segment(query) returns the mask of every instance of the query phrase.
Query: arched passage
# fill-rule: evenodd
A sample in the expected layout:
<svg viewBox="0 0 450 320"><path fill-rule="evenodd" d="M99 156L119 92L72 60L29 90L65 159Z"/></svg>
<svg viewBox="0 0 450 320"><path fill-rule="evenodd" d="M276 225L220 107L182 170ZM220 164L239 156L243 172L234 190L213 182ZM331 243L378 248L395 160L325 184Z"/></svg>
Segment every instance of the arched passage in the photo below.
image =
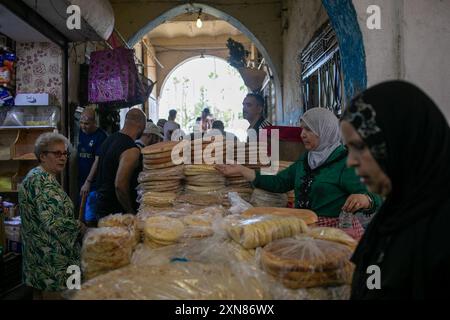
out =
<svg viewBox="0 0 450 320"><path fill-rule="evenodd" d="M238 70L228 64L225 59L206 55L189 58L178 64L166 77L161 87L161 93L159 102L158 119L167 118L170 109L177 109L177 121L185 132L192 132L196 122L196 118L200 116L203 109L208 107L214 119L222 121L226 130L237 135L241 140L245 140L248 122L242 118L242 102L247 92L244 82Z"/></svg>
<svg viewBox="0 0 450 320"><path fill-rule="evenodd" d="M277 110L277 119L283 119L282 108L282 90L281 86L280 75L271 58L267 50L254 34L242 23L232 16L222 11L207 5L199 3L194 3L190 4L188 3L173 8L167 11L148 23L131 37L128 43L132 48L139 40L149 32L164 22L182 14L189 10L199 11L201 9L203 13L205 13L226 21L238 29L254 43L258 50L263 56L272 73L275 89L276 103L278 107Z"/></svg>
<svg viewBox="0 0 450 320"><path fill-rule="evenodd" d="M282 66L278 47L274 46L274 42L270 42L270 53L254 34L264 40L267 46L269 30L254 29L258 27L253 21L246 26L234 17L238 17L242 21L246 21L244 13L238 11L228 12L227 8L218 9L204 4L194 3L180 5L170 8L170 6L161 7L160 11L154 12L152 21L142 24L140 31L131 30L129 44L133 45L148 32L166 21L184 13L188 10L197 10L201 8L203 12L215 16L228 22L240 30L254 43L265 58L273 73L277 109L276 114L277 124L285 123L286 118L283 114L283 110L289 111L296 106L295 101L283 101L283 95L287 94L281 90L288 90L283 84L281 79L285 78L284 74L293 72L292 61L285 61ZM342 67L344 78L345 96L347 101L357 93L367 87L367 75L365 49L365 45L363 37L354 5L352 0L317 0L322 4L329 17L338 39L341 51ZM272 19L270 23L271 27L275 32L275 26ZM360 18L364 15L358 5ZM276 54L272 60L269 53ZM272 37L279 37L277 32ZM139 15L140 19L144 19L143 15ZM362 27L365 21L360 21ZM294 85L300 87L299 82ZM293 90L296 95L298 90Z"/></svg>

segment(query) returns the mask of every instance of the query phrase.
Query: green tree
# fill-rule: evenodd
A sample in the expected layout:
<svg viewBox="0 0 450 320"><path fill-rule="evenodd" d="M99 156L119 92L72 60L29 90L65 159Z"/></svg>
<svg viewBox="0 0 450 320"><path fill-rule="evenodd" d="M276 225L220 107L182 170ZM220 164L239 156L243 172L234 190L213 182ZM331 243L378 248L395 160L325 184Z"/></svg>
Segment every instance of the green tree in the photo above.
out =
<svg viewBox="0 0 450 320"><path fill-rule="evenodd" d="M186 128L189 122L190 122L188 110L187 101L187 96L190 85L190 81L187 77L183 77L182 86L182 91L181 108L180 112L181 116L180 122L182 127Z"/></svg>

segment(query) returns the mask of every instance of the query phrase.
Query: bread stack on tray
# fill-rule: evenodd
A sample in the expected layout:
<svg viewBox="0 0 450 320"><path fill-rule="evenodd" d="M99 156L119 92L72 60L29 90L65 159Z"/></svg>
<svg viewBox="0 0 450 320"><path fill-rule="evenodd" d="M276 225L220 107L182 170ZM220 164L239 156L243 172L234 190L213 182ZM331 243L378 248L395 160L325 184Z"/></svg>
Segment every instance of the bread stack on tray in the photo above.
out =
<svg viewBox="0 0 450 320"><path fill-rule="evenodd" d="M183 168L183 164L175 164L172 160L172 150L179 143L176 141L158 143L144 148L140 151L143 155L143 171L139 176L138 180L140 184L140 189L142 193L141 200L141 205L153 207L166 207L171 206L177 195L182 190Z"/></svg>

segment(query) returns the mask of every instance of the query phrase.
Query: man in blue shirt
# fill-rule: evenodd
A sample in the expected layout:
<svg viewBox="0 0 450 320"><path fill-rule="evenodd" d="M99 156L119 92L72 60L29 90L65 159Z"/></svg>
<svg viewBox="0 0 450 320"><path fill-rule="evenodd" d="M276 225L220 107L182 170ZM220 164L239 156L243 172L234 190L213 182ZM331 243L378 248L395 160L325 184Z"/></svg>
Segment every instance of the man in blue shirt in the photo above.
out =
<svg viewBox="0 0 450 320"><path fill-rule="evenodd" d="M97 127L95 117L95 111L87 107L83 112L80 119L80 128L78 150L78 174L80 190L80 197L87 196L84 220L88 226L94 226L96 223L95 209L96 191L96 185L95 181L100 152L100 147L107 137L106 133L101 129Z"/></svg>

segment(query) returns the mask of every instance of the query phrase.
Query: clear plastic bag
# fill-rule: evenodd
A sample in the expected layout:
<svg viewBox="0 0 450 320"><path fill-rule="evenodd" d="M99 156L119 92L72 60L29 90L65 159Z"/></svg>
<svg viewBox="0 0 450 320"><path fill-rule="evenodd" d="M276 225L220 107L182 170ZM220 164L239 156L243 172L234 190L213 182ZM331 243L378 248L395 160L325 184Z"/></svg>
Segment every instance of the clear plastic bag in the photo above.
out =
<svg viewBox="0 0 450 320"><path fill-rule="evenodd" d="M237 192L229 192L228 195L228 202L229 200L231 206L229 210L231 214L240 214L249 209L253 207L252 205L241 198Z"/></svg>
<svg viewBox="0 0 450 320"><path fill-rule="evenodd" d="M105 227L101 228L97 228L89 229L84 238L81 253L81 262L85 280L86 279L90 279L108 271L122 267L130 263L131 257L135 242L134 236L129 231L122 227Z"/></svg>
<svg viewBox="0 0 450 320"><path fill-rule="evenodd" d="M343 244L349 246L353 251L358 244L358 242L342 230L336 228L326 227L317 227L313 228L310 228L308 234L312 237L318 239L331 241Z"/></svg>
<svg viewBox="0 0 450 320"><path fill-rule="evenodd" d="M256 278L242 278L227 267L223 266L193 262L176 262L158 266L140 266L132 265L100 276L83 284L82 289L76 292L71 298L77 300L133 299L146 300L187 300L257 300L270 298L262 283Z"/></svg>
<svg viewBox="0 0 450 320"><path fill-rule="evenodd" d="M286 193L274 193L270 192L260 189L255 189L252 194L250 201L251 204L256 207L276 207L285 208L288 203L288 197Z"/></svg>
<svg viewBox="0 0 450 320"><path fill-rule="evenodd" d="M264 246L275 240L291 237L301 233L307 232L308 227L303 220L293 217L283 217L267 215L248 218L244 218L238 217L228 221L226 228L228 235L235 241L240 244L245 248L255 248Z"/></svg>
<svg viewBox="0 0 450 320"><path fill-rule="evenodd" d="M130 232L132 238L135 240L134 245L137 245L140 241L141 237L137 227L137 220L135 215L129 214L122 214L118 213L120 214L115 214L109 215L100 219L98 223L98 228L105 227L119 227L124 228Z"/></svg>
<svg viewBox="0 0 450 320"><path fill-rule="evenodd" d="M294 238L283 239L275 241L258 251L257 255L260 262L261 266L265 271L281 281L285 287L293 289L317 287L339 286L351 283L352 274L354 269L350 259L352 252L347 246L334 242L316 239L304 235Z"/></svg>

